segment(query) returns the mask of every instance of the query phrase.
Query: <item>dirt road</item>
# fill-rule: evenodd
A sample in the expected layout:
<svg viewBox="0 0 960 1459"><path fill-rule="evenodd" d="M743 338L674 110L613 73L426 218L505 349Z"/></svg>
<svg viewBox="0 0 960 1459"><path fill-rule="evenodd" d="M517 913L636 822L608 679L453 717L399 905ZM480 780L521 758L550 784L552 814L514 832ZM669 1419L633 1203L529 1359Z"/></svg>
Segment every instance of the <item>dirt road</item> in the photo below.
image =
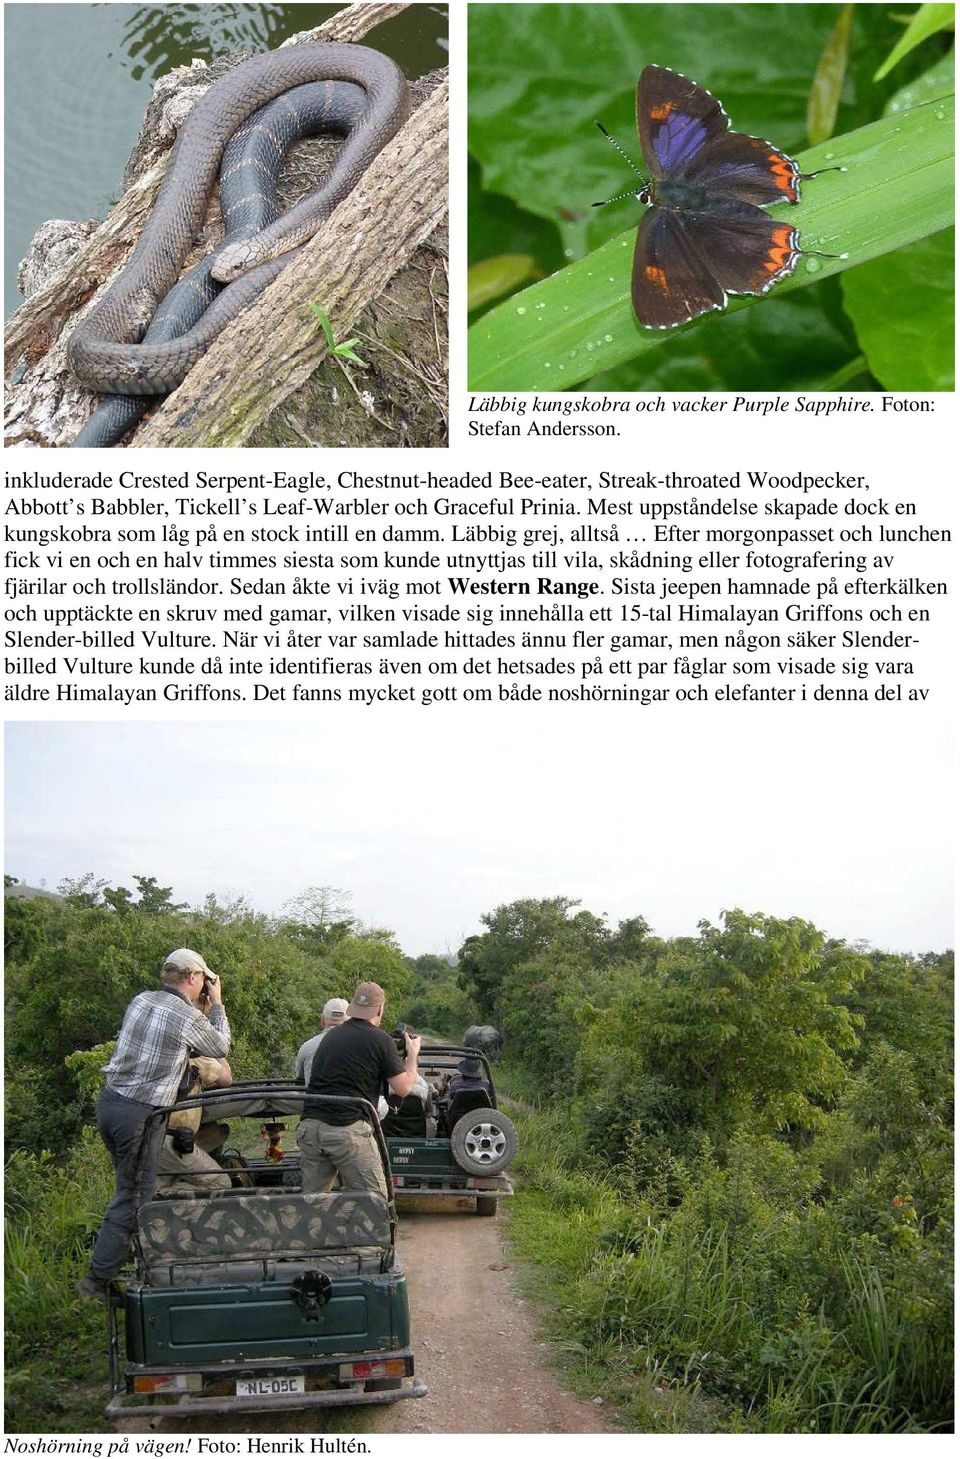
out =
<svg viewBox="0 0 960 1459"><path fill-rule="evenodd" d="M408 1276L412 1337L417 1373L429 1387L425 1397L384 1406L243 1415L240 1419L208 1417L201 1420L126 1421L120 1427L129 1432L368 1433L595 1433L607 1431L603 1407L577 1399L561 1387L548 1363L549 1349L538 1339L535 1312L518 1292L500 1221L464 1213L401 1215L398 1243Z"/></svg>
<svg viewBox="0 0 960 1459"><path fill-rule="evenodd" d="M418 1373L429 1386L427 1397L392 1405L379 1413L373 1428L377 1432L594 1433L605 1430L601 1407L577 1399L560 1386L547 1362L548 1352L537 1336L535 1314L518 1293L500 1222L467 1214L407 1215L400 1220L400 1248L408 1274L414 1348Z"/></svg>

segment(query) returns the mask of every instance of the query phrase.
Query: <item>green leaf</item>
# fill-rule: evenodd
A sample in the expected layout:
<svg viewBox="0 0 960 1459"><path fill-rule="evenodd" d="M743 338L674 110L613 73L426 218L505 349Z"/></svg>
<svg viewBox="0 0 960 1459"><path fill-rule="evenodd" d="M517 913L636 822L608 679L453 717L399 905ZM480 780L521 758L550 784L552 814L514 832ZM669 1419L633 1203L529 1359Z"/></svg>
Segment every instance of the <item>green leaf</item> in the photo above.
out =
<svg viewBox="0 0 960 1459"><path fill-rule="evenodd" d="M779 390L804 391L838 388L833 382L853 368L853 377L863 380L867 368L850 321L845 314L840 279L832 279L816 290L804 289L782 296L772 295L762 308L743 310L731 316L708 315L699 329L669 336L661 347L592 379L584 388L591 390L624 391L672 391L769 390L773 365ZM876 388L876 382L867 382L861 388Z"/></svg>
<svg viewBox="0 0 960 1459"><path fill-rule="evenodd" d="M842 5L836 25L819 61L813 80L807 111L807 134L810 145L816 145L827 140L834 132L847 65L853 8L852 4Z"/></svg>
<svg viewBox="0 0 960 1459"><path fill-rule="evenodd" d="M357 338L352 339L336 344L333 328L328 316L315 301L309 301L309 307L319 322L323 330L328 348L331 354L339 358L347 360L366 370L370 366L357 356L351 348L359 342Z"/></svg>
<svg viewBox="0 0 960 1459"><path fill-rule="evenodd" d="M309 307L319 322L323 330L329 350L335 350L335 342L334 335L331 323L327 315L318 304L313 301L309 301Z"/></svg>
<svg viewBox="0 0 960 1459"><path fill-rule="evenodd" d="M954 265L954 229L948 229L848 272L842 281L846 308L873 373L889 391L949 391L954 387L953 273Z"/></svg>
<svg viewBox="0 0 960 1459"><path fill-rule="evenodd" d="M941 30L952 30L954 26L954 4L923 4L916 12L909 23L905 32L884 62L875 73L875 80L881 80L907 55L929 37Z"/></svg>
<svg viewBox="0 0 960 1459"><path fill-rule="evenodd" d="M362 369L366 369L370 368L368 363L359 358L347 345L343 345L334 349L333 353L336 357L347 360Z"/></svg>
<svg viewBox="0 0 960 1459"><path fill-rule="evenodd" d="M489 257L506 253L529 255L534 258L541 273L552 273L565 262L559 233L555 224L528 211L511 198L482 190L480 185L481 170L474 158L468 158L468 259L470 264L480 262Z"/></svg>
<svg viewBox="0 0 960 1459"><path fill-rule="evenodd" d="M539 275L534 259L529 254L501 254L471 265L468 271L468 312L473 312L511 293L520 285Z"/></svg>
<svg viewBox="0 0 960 1459"><path fill-rule="evenodd" d="M831 164L847 166L845 174L832 174L807 187L801 205L774 211L800 229L802 244L828 252L849 252L848 260L803 259L795 274L776 288L775 298L894 250L951 225L953 214L953 102L945 101L882 120L836 140L829 148L810 149L798 159L803 172ZM496 307L469 331L471 389L565 389L627 360L661 348L668 332L643 330L634 320L628 296L634 233L633 228L576 263ZM730 301L728 314L766 302L747 297ZM702 331L707 320L682 327L682 332Z"/></svg>
<svg viewBox="0 0 960 1459"><path fill-rule="evenodd" d="M952 51L934 64L929 70L912 80L890 97L884 109L884 115L894 115L924 104L953 95L955 88L955 59Z"/></svg>

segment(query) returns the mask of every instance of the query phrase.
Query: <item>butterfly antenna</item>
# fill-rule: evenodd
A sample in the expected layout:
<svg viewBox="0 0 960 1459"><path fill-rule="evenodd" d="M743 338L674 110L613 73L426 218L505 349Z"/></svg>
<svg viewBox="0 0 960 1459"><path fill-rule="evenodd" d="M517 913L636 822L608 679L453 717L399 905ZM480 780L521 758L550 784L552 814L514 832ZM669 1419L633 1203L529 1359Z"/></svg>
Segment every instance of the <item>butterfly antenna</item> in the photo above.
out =
<svg viewBox="0 0 960 1459"><path fill-rule="evenodd" d="M617 194L607 199L595 202L590 206L599 207L622 200L631 199L636 200L639 194L635 188L627 191Z"/></svg>
<svg viewBox="0 0 960 1459"><path fill-rule="evenodd" d="M600 132L615 149L621 157L645 184L646 180L641 170L622 146L607 130L598 119L595 124ZM592 204L595 207L604 206L610 203L631 198L637 198L637 189L631 189L624 192L619 193L609 198Z"/></svg>
<svg viewBox="0 0 960 1459"><path fill-rule="evenodd" d="M602 134L617 151L622 158L635 173L644 180L642 171L631 157L622 146L607 130L600 121L596 121L595 124Z"/></svg>

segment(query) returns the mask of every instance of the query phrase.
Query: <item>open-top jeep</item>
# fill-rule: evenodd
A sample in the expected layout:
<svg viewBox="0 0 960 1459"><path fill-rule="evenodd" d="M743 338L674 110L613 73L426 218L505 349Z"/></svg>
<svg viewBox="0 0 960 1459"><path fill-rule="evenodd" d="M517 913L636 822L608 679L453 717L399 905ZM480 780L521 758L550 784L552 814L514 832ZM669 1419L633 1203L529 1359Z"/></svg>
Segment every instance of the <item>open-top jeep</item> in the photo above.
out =
<svg viewBox="0 0 960 1459"><path fill-rule="evenodd" d="M419 1069L427 1088L407 1095L398 1108L385 1116L382 1125L389 1149L395 1195L401 1209L429 1204L476 1211L478 1215L495 1216L500 1195L513 1195L513 1188L505 1172L516 1151L516 1134L511 1120L499 1110L488 1060L479 1050L462 1046L423 1043L419 1054ZM463 1071L471 1066L477 1072L465 1078Z"/></svg>
<svg viewBox="0 0 960 1459"><path fill-rule="evenodd" d="M122 1297L111 1300L108 1315L113 1396L106 1410L111 1417L148 1410L193 1414L389 1402L427 1392L414 1377L405 1276L396 1251L396 1214L393 1200L369 1191L301 1192L299 1155L283 1151L283 1137L301 1115L307 1092L285 1080L236 1085L178 1102L177 1110L201 1109L207 1123L230 1120L229 1139L238 1152L220 1159L233 1183L229 1189L179 1190L141 1205L134 1244L136 1275ZM374 1130L390 1190L388 1153L375 1111L362 1100L336 1100L363 1106ZM150 1128L170 1115L170 1108L156 1111L144 1132L144 1149ZM120 1358L120 1313L126 1360ZM170 1185L170 1176L161 1176L158 1192ZM242 1154L264 1142L261 1155ZM225 1185L222 1168L210 1182ZM252 1125L252 1141L240 1132Z"/></svg>

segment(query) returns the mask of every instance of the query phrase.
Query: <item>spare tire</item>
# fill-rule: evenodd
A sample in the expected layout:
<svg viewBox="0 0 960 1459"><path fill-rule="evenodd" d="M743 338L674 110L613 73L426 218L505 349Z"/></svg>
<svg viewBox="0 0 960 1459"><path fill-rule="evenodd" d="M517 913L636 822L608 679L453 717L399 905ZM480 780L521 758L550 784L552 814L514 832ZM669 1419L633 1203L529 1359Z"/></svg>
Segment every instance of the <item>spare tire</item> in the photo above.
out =
<svg viewBox="0 0 960 1459"><path fill-rule="evenodd" d="M497 1108L481 1108L464 1114L455 1125L450 1136L451 1150L456 1163L469 1174L480 1175L496 1174L506 1168L516 1153L517 1145L516 1131L510 1119Z"/></svg>

